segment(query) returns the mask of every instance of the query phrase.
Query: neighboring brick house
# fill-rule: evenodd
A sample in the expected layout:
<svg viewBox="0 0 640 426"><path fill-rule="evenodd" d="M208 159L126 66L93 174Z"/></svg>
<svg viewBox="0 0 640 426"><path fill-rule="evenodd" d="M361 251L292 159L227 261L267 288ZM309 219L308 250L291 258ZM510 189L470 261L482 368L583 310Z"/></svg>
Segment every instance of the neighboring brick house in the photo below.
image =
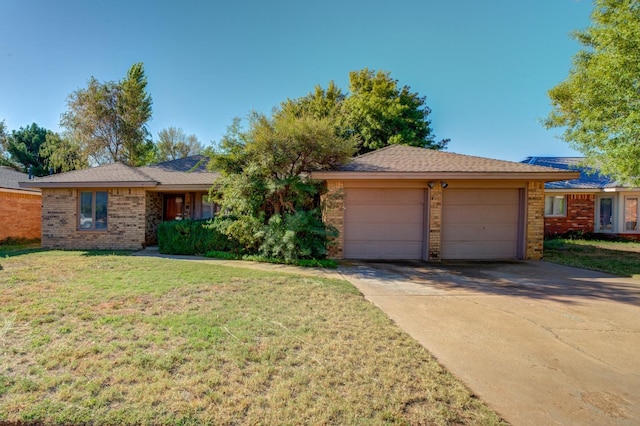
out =
<svg viewBox="0 0 640 426"><path fill-rule="evenodd" d="M540 259L542 255L544 228L544 182L578 178L577 172L506 161L496 160L406 146L394 145L355 158L348 164L337 170L311 173L314 178L326 180L328 192L324 197L324 217L326 222L336 227L341 232L331 248L333 258L371 259L420 259L428 261L450 259Z"/></svg>
<svg viewBox="0 0 640 426"><path fill-rule="evenodd" d="M48 249L124 249L137 250L157 243L157 226L163 221L187 218L197 219L213 217L215 206L208 199L208 191L220 174L207 171L208 158L202 156L193 156L145 167L131 167L120 163L116 163L38 178L21 184L25 188L40 188L42 192L42 247Z"/></svg>
<svg viewBox="0 0 640 426"><path fill-rule="evenodd" d="M640 188L634 188L622 185L610 178L582 165L584 159L579 157L528 157L523 163L579 172L580 176L576 179L563 181L549 182L545 184L545 236L550 237L562 235L569 232L602 234L640 240Z"/></svg>
<svg viewBox="0 0 640 426"><path fill-rule="evenodd" d="M17 171L9 167L4 166L0 166L0 242L4 241L10 238L15 239L36 239L40 238L41 230L41 195L40 190L28 188L21 188L19 182L28 180L28 175Z"/></svg>

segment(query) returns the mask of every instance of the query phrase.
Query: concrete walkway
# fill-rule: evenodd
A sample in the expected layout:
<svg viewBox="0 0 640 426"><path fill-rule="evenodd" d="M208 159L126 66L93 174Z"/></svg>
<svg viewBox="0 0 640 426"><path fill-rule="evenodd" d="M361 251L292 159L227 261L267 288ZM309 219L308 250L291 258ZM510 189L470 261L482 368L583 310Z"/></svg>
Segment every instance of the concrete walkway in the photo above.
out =
<svg viewBox="0 0 640 426"><path fill-rule="evenodd" d="M640 282L543 262L426 264L422 263L357 263L331 270L182 256L163 256L152 248L136 254L214 263L229 266L346 279L437 358L439 362L468 386L507 421L515 425L640 425Z"/></svg>

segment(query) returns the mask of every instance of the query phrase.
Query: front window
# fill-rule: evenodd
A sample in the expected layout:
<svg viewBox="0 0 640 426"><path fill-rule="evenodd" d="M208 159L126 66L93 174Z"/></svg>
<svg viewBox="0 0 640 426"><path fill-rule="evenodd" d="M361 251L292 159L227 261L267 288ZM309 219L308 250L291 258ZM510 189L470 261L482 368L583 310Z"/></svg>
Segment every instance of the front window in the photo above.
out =
<svg viewBox="0 0 640 426"><path fill-rule="evenodd" d="M82 191L80 194L80 204L79 209L80 213L79 220L79 230L107 230L108 197L108 193L104 191Z"/></svg>
<svg viewBox="0 0 640 426"><path fill-rule="evenodd" d="M202 201L202 219L209 219L214 217L216 212L216 207L215 203L211 200L210 201L209 195L203 193L201 203Z"/></svg>
<svg viewBox="0 0 640 426"><path fill-rule="evenodd" d="M624 230L633 232L634 231L639 231L638 216L638 209L639 205L638 201L638 197L635 196L631 197L625 197L625 215Z"/></svg>
<svg viewBox="0 0 640 426"><path fill-rule="evenodd" d="M609 197L604 198L599 198L599 207L598 212L599 214L598 231L613 231L613 198Z"/></svg>
<svg viewBox="0 0 640 426"><path fill-rule="evenodd" d="M545 196L545 216L566 216L566 196L547 195L549 196Z"/></svg>

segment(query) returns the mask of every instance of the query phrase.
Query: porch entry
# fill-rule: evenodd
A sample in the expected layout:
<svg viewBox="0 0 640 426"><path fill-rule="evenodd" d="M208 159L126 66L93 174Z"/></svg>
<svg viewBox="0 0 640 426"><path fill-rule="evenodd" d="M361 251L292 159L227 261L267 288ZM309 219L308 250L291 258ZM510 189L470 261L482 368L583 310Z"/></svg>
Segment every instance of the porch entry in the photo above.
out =
<svg viewBox="0 0 640 426"><path fill-rule="evenodd" d="M163 220L167 221L189 219L208 219L213 217L216 212L216 205L208 199L208 193L199 193L190 192L186 193L163 194Z"/></svg>

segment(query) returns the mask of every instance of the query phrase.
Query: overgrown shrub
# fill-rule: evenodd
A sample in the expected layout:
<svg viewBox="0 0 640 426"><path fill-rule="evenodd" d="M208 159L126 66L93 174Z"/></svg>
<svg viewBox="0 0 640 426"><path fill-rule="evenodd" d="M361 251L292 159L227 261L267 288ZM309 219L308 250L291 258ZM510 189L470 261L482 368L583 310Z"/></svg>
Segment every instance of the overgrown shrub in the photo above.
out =
<svg viewBox="0 0 640 426"><path fill-rule="evenodd" d="M202 255L213 250L226 251L239 251L239 244L216 229L212 220L182 220L176 221L163 222L159 225L158 232L158 243L160 253L167 254L192 255Z"/></svg>
<svg viewBox="0 0 640 426"><path fill-rule="evenodd" d="M323 223L317 210L299 211L293 214L273 215L260 233L263 238L263 242L259 249L259 254L264 257L283 259L288 262L298 259L325 258L327 254L326 244L328 236L336 236L337 232Z"/></svg>

